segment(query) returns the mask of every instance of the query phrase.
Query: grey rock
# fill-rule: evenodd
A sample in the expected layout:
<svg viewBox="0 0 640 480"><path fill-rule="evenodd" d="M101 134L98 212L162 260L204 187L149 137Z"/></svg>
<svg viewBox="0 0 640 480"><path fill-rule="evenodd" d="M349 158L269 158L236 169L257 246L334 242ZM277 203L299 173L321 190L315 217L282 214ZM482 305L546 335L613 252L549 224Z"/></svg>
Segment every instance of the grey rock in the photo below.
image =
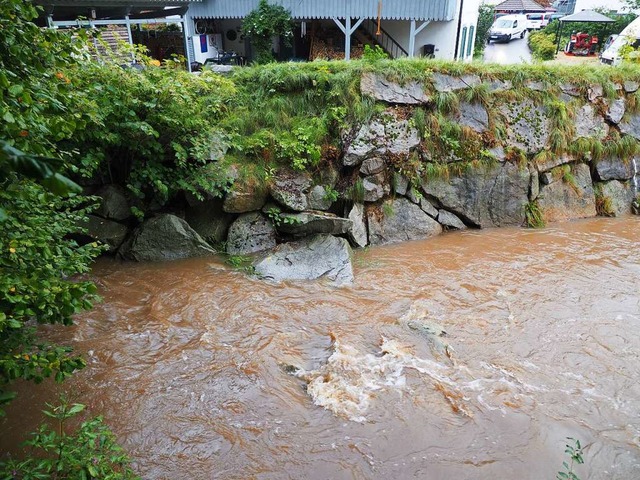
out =
<svg viewBox="0 0 640 480"><path fill-rule="evenodd" d="M467 228L465 224L454 214L445 210L440 210L437 219L438 222L446 229L463 230Z"/></svg>
<svg viewBox="0 0 640 480"><path fill-rule="evenodd" d="M548 172L546 172L541 174L539 178L542 185L549 185L555 181L555 178L552 173Z"/></svg>
<svg viewBox="0 0 640 480"><path fill-rule="evenodd" d="M368 243L367 227L365 221L364 208L364 204L354 204L352 208L349 211L348 218L351 222L351 227L347 233L349 239L354 246L364 248Z"/></svg>
<svg viewBox="0 0 640 480"><path fill-rule="evenodd" d="M506 81L502 80L493 80L487 84L488 86L489 91L493 92L497 92L502 91L511 90L513 85L511 81L507 80Z"/></svg>
<svg viewBox="0 0 640 480"><path fill-rule="evenodd" d="M281 244L265 256L254 263L255 273L264 279L278 282L288 280L311 280L326 278L338 285L346 285L353 282L353 270L351 262L351 250L346 239L319 234L298 241Z"/></svg>
<svg viewBox="0 0 640 480"><path fill-rule="evenodd" d="M615 157L606 157L595 162L595 170L599 179L603 181L612 180L627 180L632 178L635 174L632 162Z"/></svg>
<svg viewBox="0 0 640 480"><path fill-rule="evenodd" d="M591 102L595 102L599 97L600 99L603 95L603 89L602 85L598 85L594 84L588 88L587 94L588 100Z"/></svg>
<svg viewBox="0 0 640 480"><path fill-rule="evenodd" d="M130 230L124 225L115 221L106 219L93 215L87 215L87 221L81 225L86 229L87 235L109 247L108 252L111 253L115 253L122 244Z"/></svg>
<svg viewBox="0 0 640 480"><path fill-rule="evenodd" d="M226 193L223 205L223 210L228 213L242 213L260 210L265 203L268 195L268 190L265 184L236 178L230 190Z"/></svg>
<svg viewBox="0 0 640 480"><path fill-rule="evenodd" d="M393 181L393 190L396 195L405 195L409 186L409 181L407 177L397 172L394 172Z"/></svg>
<svg viewBox="0 0 640 480"><path fill-rule="evenodd" d="M459 106L459 112L457 116L457 121L462 125L467 126L480 134L488 129L489 120L487 111L482 104L478 103L461 102Z"/></svg>
<svg viewBox="0 0 640 480"><path fill-rule="evenodd" d="M343 159L343 165L348 166L359 165L365 159L371 156L389 154L407 155L411 149L420 143L418 132L407 120L398 120L394 114L387 113L362 126L353 140L346 149Z"/></svg>
<svg viewBox="0 0 640 480"><path fill-rule="evenodd" d="M333 203L331 199L327 198L327 192L325 187L320 185L315 185L309 192L307 196L308 208L315 210L328 210Z"/></svg>
<svg viewBox="0 0 640 480"><path fill-rule="evenodd" d="M527 168L521 169L510 163L492 165L487 168L477 167L466 169L461 175L451 175L448 180L443 178L426 179L422 184L423 189L428 196L434 198L447 210L453 212L458 216L465 219L465 223L471 223L480 227L504 226L509 225L521 225L524 220L524 207L528 202L528 197L530 181L530 174Z"/></svg>
<svg viewBox="0 0 640 480"><path fill-rule="evenodd" d="M296 236L306 236L318 233L335 235L347 233L353 226L351 220L339 217L333 214L316 212L304 212L292 214L282 214L281 216L284 221L277 226L277 230Z"/></svg>
<svg viewBox="0 0 640 480"><path fill-rule="evenodd" d="M607 110L606 118L613 123L618 124L624 116L625 110L625 99L616 99L610 104Z"/></svg>
<svg viewBox="0 0 640 480"><path fill-rule="evenodd" d="M589 167L584 164L574 164L572 168L572 177L576 184L562 180L558 180L541 187L537 202L546 223L592 217L596 216L595 197Z"/></svg>
<svg viewBox="0 0 640 480"><path fill-rule="evenodd" d="M634 81L624 81L623 86L626 93L633 93L637 91L640 87L640 82Z"/></svg>
<svg viewBox="0 0 640 480"><path fill-rule="evenodd" d="M540 180L536 168L531 164L529 164L530 179L529 190L529 201L533 201L537 198L539 194L540 184Z"/></svg>
<svg viewBox="0 0 640 480"><path fill-rule="evenodd" d="M311 179L309 175L301 173L287 172L279 172L274 178L270 190L271 196L281 205L293 211L303 211L308 208L307 193L311 185Z"/></svg>
<svg viewBox="0 0 640 480"><path fill-rule="evenodd" d="M575 133L574 138L587 137L595 137L601 139L605 137L608 133L609 128L601 115L597 114L593 106L589 104L585 104L576 112L575 119Z"/></svg>
<svg viewBox="0 0 640 480"><path fill-rule="evenodd" d="M234 69L235 67L231 65L221 65L214 64L210 65L207 65L207 69L212 71L213 72L223 75L227 75L231 73Z"/></svg>
<svg viewBox="0 0 640 480"><path fill-rule="evenodd" d="M423 197L423 198L420 199L419 204L421 209L430 216L435 219L437 218L439 213L438 211L433 205L430 201Z"/></svg>
<svg viewBox="0 0 640 480"><path fill-rule="evenodd" d="M554 168L561 165L573 162L574 160L573 158L565 154L559 155L553 153L544 157L540 156L534 157L533 164L540 173L549 171Z"/></svg>
<svg viewBox="0 0 640 480"><path fill-rule="evenodd" d="M118 221L122 221L131 217L132 215L129 202L126 195L126 192L123 188L116 185L106 185L95 194L101 198L100 204L96 212L96 214L102 217Z"/></svg>
<svg viewBox="0 0 640 480"><path fill-rule="evenodd" d="M619 128L622 133L627 134L639 140L640 140L640 113L636 113L629 116L629 119L623 122L619 123Z"/></svg>
<svg viewBox="0 0 640 480"><path fill-rule="evenodd" d="M370 72L362 74L360 88L362 94L371 96L375 99L394 104L403 104L416 105L426 103L430 101L430 97L425 93L423 84L415 81L411 81L401 85L396 82L386 79L383 75Z"/></svg>
<svg viewBox="0 0 640 480"><path fill-rule="evenodd" d="M371 175L376 174L381 172L385 169L386 165L384 159L379 157L373 157L365 160L362 164L360 169L360 173L364 175Z"/></svg>
<svg viewBox="0 0 640 480"><path fill-rule="evenodd" d="M507 132L507 144L519 148L527 153L535 153L542 149L548 142L550 131L550 122L546 114L546 109L541 106L537 106L530 100L526 100L522 102L504 105L500 106L500 112L505 116L508 125Z"/></svg>
<svg viewBox="0 0 640 480"><path fill-rule="evenodd" d="M252 212L240 215L233 223L229 229L226 248L228 253L232 255L253 253L263 251L275 247L276 243L276 232L272 222L259 212Z"/></svg>
<svg viewBox="0 0 640 480"><path fill-rule="evenodd" d="M441 92L449 92L457 90L466 89L481 83L480 78L476 75L463 75L460 77L456 77L449 75L436 72L432 74L432 80L436 91Z"/></svg>
<svg viewBox="0 0 640 480"><path fill-rule="evenodd" d="M364 202L374 202L378 200L384 196L384 192L382 186L374 183L367 179L363 179L364 195Z"/></svg>
<svg viewBox="0 0 640 480"><path fill-rule="evenodd" d="M505 162L506 160L506 154L503 147L501 146L496 146L489 149L489 153L499 162Z"/></svg>
<svg viewBox="0 0 640 480"><path fill-rule="evenodd" d="M186 209L185 214L185 218L188 224L203 238L208 242L213 243L218 243L225 240L230 225L234 219L234 215L227 213L223 210L222 202L218 199L213 200L206 200Z"/></svg>
<svg viewBox="0 0 640 480"><path fill-rule="evenodd" d="M596 184L596 190L604 197L609 199L611 209L610 213L615 217L631 213L631 207L635 197L635 189L631 183L632 182L622 182L615 180Z"/></svg>
<svg viewBox="0 0 640 480"><path fill-rule="evenodd" d="M205 240L191 228L186 221L170 214L162 214L145 221L136 229L132 235L120 248L119 255L127 259L138 261L157 261L170 260L211 255L215 253L214 249L204 241Z"/></svg>
<svg viewBox="0 0 640 480"><path fill-rule="evenodd" d="M525 87L532 90L537 91L546 91L547 87L544 82L540 81L536 81L530 80L525 82Z"/></svg>
<svg viewBox="0 0 640 480"><path fill-rule="evenodd" d="M441 225L429 216L416 205L403 198L385 200L383 208L373 206L367 207L367 215L369 230L369 241L371 245L379 245L426 238L440 234L442 230Z"/></svg>

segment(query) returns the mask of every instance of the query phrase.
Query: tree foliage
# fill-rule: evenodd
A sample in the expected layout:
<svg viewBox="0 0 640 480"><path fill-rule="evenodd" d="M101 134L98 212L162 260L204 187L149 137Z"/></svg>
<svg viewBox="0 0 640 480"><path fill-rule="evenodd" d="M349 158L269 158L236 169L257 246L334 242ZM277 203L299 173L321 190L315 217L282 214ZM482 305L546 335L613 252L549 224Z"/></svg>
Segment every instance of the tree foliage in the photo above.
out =
<svg viewBox="0 0 640 480"><path fill-rule="evenodd" d="M474 55L481 55L486 45L490 29L494 21L495 14L495 10L494 6L482 3L479 8L479 15L477 25L475 43L475 50Z"/></svg>
<svg viewBox="0 0 640 480"><path fill-rule="evenodd" d="M280 5L275 5L269 4L267 0L260 0L258 6L247 15L243 21L242 28L242 33L250 38L251 43L256 51L255 61L258 63L266 63L273 61L272 48L272 42L275 37L282 37L286 44L290 44L290 40L293 35L293 25L290 14L285 8Z"/></svg>

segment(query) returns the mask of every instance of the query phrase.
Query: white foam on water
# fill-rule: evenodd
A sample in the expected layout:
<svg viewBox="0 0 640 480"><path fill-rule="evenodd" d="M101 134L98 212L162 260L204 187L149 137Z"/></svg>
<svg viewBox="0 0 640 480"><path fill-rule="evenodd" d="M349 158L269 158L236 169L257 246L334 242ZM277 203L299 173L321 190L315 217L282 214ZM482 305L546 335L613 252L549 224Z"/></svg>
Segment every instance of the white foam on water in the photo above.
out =
<svg viewBox="0 0 640 480"><path fill-rule="evenodd" d="M352 346L344 345L337 340L334 344L334 351L325 364L316 370L309 371L299 370L296 375L308 382L307 391L316 405L326 408L335 414L357 422L366 422L365 412L369 409L374 394L389 389L403 390L406 386L405 369L412 369L431 378L440 383L453 387L453 383L447 375L449 368L434 361L418 358L399 342L383 338L379 354L362 353Z"/></svg>

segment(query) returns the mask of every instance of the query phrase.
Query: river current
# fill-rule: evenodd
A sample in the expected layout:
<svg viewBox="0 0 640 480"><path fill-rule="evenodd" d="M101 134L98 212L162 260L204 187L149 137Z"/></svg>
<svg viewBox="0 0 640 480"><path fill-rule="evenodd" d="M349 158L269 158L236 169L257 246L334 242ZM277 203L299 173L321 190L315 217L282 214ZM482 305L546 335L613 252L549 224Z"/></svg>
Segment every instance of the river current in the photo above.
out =
<svg viewBox="0 0 640 480"><path fill-rule="evenodd" d="M104 418L133 458L135 469L146 479L552 479L563 466L565 437L577 438L585 446L585 464L575 469L581 479L640 479L640 217L592 219L537 230L513 228L448 233L434 239L373 248L354 254L355 284L341 289L322 282L271 284L252 279L213 258L140 265L101 259L92 272L104 301L78 318L74 327L44 327L46 338L71 345L87 356L88 367L63 384L19 385L20 394L0 427L2 450L15 451L19 441L43 419L38 411L62 389Z"/></svg>

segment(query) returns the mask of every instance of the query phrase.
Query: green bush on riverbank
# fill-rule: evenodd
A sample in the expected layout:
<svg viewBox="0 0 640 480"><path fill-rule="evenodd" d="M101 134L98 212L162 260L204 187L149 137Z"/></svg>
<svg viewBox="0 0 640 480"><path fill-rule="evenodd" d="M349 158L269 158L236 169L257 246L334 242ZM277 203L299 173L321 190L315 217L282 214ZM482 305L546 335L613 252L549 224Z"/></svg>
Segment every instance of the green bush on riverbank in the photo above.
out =
<svg viewBox="0 0 640 480"><path fill-rule="evenodd" d="M554 42L554 34L547 34L544 30L539 31L531 32L528 37L528 44L533 56L537 60L551 60L555 58L556 49L556 45Z"/></svg>

